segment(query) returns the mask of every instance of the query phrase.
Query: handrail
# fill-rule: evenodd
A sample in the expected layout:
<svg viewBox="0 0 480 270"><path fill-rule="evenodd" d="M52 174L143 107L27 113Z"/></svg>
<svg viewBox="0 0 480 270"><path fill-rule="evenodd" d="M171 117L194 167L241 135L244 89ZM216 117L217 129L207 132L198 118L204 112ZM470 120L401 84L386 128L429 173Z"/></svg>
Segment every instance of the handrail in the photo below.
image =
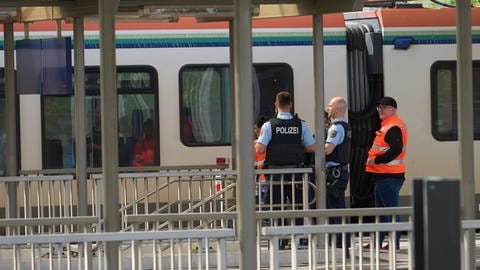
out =
<svg viewBox="0 0 480 270"><path fill-rule="evenodd" d="M155 222L164 222L173 220L176 221L186 221L209 220L232 219L237 219L237 212L224 212L220 213L190 213L186 215L182 213L157 214L133 215L129 215L125 216L126 222L136 224L134 223Z"/></svg>
<svg viewBox="0 0 480 270"><path fill-rule="evenodd" d="M71 181L74 179L72 175L33 175L31 176L8 176L0 177L0 182L20 182L39 181L57 181L62 180Z"/></svg>
<svg viewBox="0 0 480 270"><path fill-rule="evenodd" d="M25 244L61 243L83 242L122 241L162 240L191 239L214 238L232 238L236 235L232 229L205 229L203 230L186 230L164 231L131 232L113 232L91 233L54 234L25 236L8 236L0 237L0 245Z"/></svg>
<svg viewBox="0 0 480 270"><path fill-rule="evenodd" d="M256 212L257 219L260 218L280 218L278 217L290 218L307 217L305 218L324 217L354 217L361 216L363 217L368 216L391 215L413 215L413 207L383 207L381 208L356 208L334 209L320 209L298 210L269 211L262 211Z"/></svg>
<svg viewBox="0 0 480 270"><path fill-rule="evenodd" d="M271 211L256 211L256 219L273 218L289 218L304 217L308 218L319 217L336 217L367 216L390 215L412 215L413 207L387 207L383 208L366 208L344 209L321 209L299 210ZM131 215L126 215L125 220L130 223L158 222L171 221L187 221L225 219L236 219L238 214L237 212L224 212L220 213L190 213L187 215L180 213L153 214Z"/></svg>
<svg viewBox="0 0 480 270"><path fill-rule="evenodd" d="M190 170L209 169L213 170L216 169L221 170L225 170L229 165L223 165L209 164L207 165L193 165L171 166L156 166L134 167L119 167L119 172L143 172L147 171L152 172L172 170ZM20 170L19 173L21 175L40 175L63 174L70 174L75 175L76 172L74 168L66 168L62 169L52 169L30 170ZM87 168L87 173L102 173L102 168Z"/></svg>
<svg viewBox="0 0 480 270"><path fill-rule="evenodd" d="M90 216L76 216L76 217L42 218L24 218L4 219L0 219L0 227L19 226L30 226L53 225L75 225L98 224L98 217Z"/></svg>
<svg viewBox="0 0 480 270"><path fill-rule="evenodd" d="M263 227L261 231L262 235L265 236L279 235L302 234L333 233L370 232L385 231L383 232L396 231L413 231L413 224L409 222L399 222L397 223L391 223L351 224L341 224L319 225L288 226L270 227Z"/></svg>

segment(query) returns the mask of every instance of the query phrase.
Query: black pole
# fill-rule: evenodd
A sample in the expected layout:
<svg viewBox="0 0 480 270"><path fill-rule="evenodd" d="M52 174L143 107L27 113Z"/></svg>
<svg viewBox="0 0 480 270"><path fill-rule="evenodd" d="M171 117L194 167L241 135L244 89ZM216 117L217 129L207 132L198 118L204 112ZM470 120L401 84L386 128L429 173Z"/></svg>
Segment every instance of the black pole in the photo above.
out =
<svg viewBox="0 0 480 270"><path fill-rule="evenodd" d="M433 178L427 178L423 179L414 179L414 190L414 259L415 269L420 270L435 270L439 269L452 270L457 270L461 268L460 257L460 184L457 180Z"/></svg>

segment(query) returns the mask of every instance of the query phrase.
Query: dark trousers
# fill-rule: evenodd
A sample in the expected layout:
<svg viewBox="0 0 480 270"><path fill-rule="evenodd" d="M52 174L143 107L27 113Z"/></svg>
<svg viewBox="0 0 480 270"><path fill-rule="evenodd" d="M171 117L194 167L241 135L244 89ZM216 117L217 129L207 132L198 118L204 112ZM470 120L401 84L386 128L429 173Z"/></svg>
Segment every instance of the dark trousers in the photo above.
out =
<svg viewBox="0 0 480 270"><path fill-rule="evenodd" d="M327 197L326 203L327 209L341 209L346 208L345 199L345 191L348 183L349 173L347 169L340 168L340 175L334 179L338 182L335 182L335 192L333 189L327 188ZM329 224L341 224L341 217L329 217ZM336 235L336 247L341 248L342 246L342 234L340 233ZM345 236L346 248L350 247L350 234L346 232ZM331 178L333 176L327 176L327 181L332 181ZM327 168L327 174L329 173Z"/></svg>
<svg viewBox="0 0 480 270"><path fill-rule="evenodd" d="M399 207L399 193L405 179L399 178L391 178L385 178L377 179L374 185L375 203L375 207ZM389 223L393 221L391 216L380 216L380 222L385 222ZM395 235L396 246L399 247L400 239L400 232L396 232ZM386 232L380 232L379 243L382 244L386 234ZM399 222L400 220L399 216L396 216L396 221Z"/></svg>
<svg viewBox="0 0 480 270"><path fill-rule="evenodd" d="M302 204L303 200L303 191L301 183L303 174L283 174L283 185L281 181L282 179L282 174L275 174L270 176L270 181L272 181L272 185L268 185L269 189L265 193L264 201L267 206L271 203L273 204L272 210L285 210L290 209L293 204L297 205ZM304 225L303 218L299 218L295 219L295 225ZM286 220L280 220L278 224L288 225ZM292 181L296 182L292 186ZM279 206L283 203L284 207ZM283 189L283 197L282 194L282 187Z"/></svg>

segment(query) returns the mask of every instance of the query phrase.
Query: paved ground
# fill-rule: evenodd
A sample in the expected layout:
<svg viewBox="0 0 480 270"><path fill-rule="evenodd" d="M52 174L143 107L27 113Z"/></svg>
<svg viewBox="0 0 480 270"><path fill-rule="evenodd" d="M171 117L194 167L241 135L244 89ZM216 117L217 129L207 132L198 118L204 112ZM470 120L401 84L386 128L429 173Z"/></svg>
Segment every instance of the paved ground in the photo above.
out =
<svg viewBox="0 0 480 270"><path fill-rule="evenodd" d="M53 252L52 257L47 247L39 248L35 250L36 263L36 269L85 269L83 262L79 257L75 257L78 245L71 245L71 262L69 267L67 264L68 251L57 252ZM188 265L188 252L178 250L174 251L177 257L173 260L170 259L170 250L164 249L162 258L158 257L162 266L160 269L190 269L188 268L198 269L198 262L201 261L203 266L199 269L206 269L204 253L199 254L198 249L194 246L190 254L192 264ZM371 263L376 261L376 256L371 254L369 250L363 250L359 256L359 251L358 244L354 244L355 249L354 255L347 259L344 264L342 258L342 249L336 249L335 253L336 261L334 268L332 264L332 252L329 256L330 269L351 269L352 262L356 265L355 269L360 269L359 264L362 263L362 269L376 269L371 267ZM131 248L124 249L122 261L123 261L123 269L152 269L153 261L151 245L146 244L143 249L140 255L142 262L141 268L132 266L131 255ZM406 239L402 239L401 248L398 252L395 252L395 264L396 269L409 269L409 257L408 244ZM15 258L14 253L12 249L2 249L0 252L0 270L7 270L14 269L13 262ZM231 243L227 245L227 259L228 269L238 269L238 243ZM17 259L18 263L18 269L32 269L31 264L31 259L32 251L29 249L20 249ZM290 250L280 250L278 260L281 269L294 269L291 265L292 259L292 254ZM297 269L310 269L308 262L308 250L297 250ZM270 251L266 245L262 245L261 252L261 269L269 269ZM389 257L394 255L387 253L379 253L378 264L379 262L379 269L392 269L390 263ZM325 249L318 249L316 257L318 261L316 269L327 269L325 262ZM216 251L214 247L210 251L210 269L216 269ZM92 269L100 269L98 257L95 255L92 259ZM182 262L179 262L178 257L179 252L182 257ZM172 261L176 267L171 267ZM477 241L480 247L480 238ZM480 253L477 248L477 254Z"/></svg>

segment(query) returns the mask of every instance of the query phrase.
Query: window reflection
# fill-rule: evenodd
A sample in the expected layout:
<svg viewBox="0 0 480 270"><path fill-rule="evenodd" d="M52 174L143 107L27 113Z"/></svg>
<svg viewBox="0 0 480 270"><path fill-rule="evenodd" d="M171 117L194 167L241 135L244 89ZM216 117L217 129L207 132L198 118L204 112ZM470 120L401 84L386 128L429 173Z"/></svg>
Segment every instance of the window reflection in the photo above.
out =
<svg viewBox="0 0 480 270"><path fill-rule="evenodd" d="M119 167L159 165L159 151L158 144L152 145L150 159L142 164L134 163L135 157L134 152L136 144L144 139L148 131L152 141L158 142L158 132L156 112L158 107L157 102L157 92L154 86L155 75L149 68L129 67L120 67L117 74L118 98L118 135ZM60 168L71 168L75 166L74 137L73 129L74 125L73 96L44 96L43 100L44 150L43 164L45 169ZM102 166L102 154L101 113L99 77L99 68L91 68L86 70L86 106L85 117L87 152L87 167L97 168ZM143 123L147 120L151 120L153 129L146 131Z"/></svg>
<svg viewBox="0 0 480 270"><path fill-rule="evenodd" d="M231 141L232 97L233 93L230 87L230 70L228 65L185 65L180 72L180 132L182 142L188 146L229 145ZM275 95L280 91L290 91L293 95L293 72L290 66L282 64L254 64L253 87L254 105L252 109L256 118L260 115L274 116L274 103Z"/></svg>
<svg viewBox="0 0 480 270"><path fill-rule="evenodd" d="M431 71L432 93L432 134L434 138L440 141L450 141L457 140L458 135L457 106L457 90L456 65L454 61L438 61L432 65ZM480 61L474 61L473 66L473 96L474 118L474 137L476 140L480 139Z"/></svg>
<svg viewBox="0 0 480 270"><path fill-rule="evenodd" d="M43 155L43 167L46 169L61 168L74 168L74 135L72 122L73 116L73 99L68 96L44 96L43 101L43 109L44 125L43 130L44 134Z"/></svg>

